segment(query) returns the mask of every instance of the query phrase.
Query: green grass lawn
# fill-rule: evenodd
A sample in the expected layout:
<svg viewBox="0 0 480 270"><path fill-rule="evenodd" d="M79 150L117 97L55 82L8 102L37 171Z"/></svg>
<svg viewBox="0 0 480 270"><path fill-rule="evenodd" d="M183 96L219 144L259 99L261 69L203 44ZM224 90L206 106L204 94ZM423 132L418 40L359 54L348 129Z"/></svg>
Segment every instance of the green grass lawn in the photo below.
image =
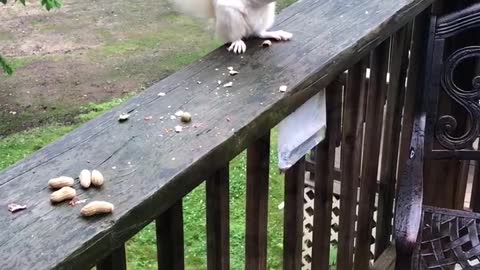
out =
<svg viewBox="0 0 480 270"><path fill-rule="evenodd" d="M205 184L201 184L184 199L185 243L186 264L188 269L206 269L206 237ZM246 185L245 166L246 158L244 152L230 163L230 210L230 215L231 269L244 269L245 216L245 203ZM269 199L268 248L269 253L268 262L269 269L281 269L281 264L283 233L283 210L279 210L278 206L283 200L283 177L278 171L276 165L276 147L272 144L271 157ZM156 269L155 230L152 223L129 242L128 247L129 269ZM271 135L275 141L276 134Z"/></svg>

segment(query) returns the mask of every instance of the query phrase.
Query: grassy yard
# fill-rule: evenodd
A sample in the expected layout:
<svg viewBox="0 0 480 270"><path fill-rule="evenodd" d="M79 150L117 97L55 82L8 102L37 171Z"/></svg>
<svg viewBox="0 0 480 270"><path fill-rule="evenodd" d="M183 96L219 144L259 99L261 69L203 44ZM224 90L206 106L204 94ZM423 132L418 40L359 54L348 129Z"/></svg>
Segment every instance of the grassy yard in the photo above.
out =
<svg viewBox="0 0 480 270"><path fill-rule="evenodd" d="M201 184L184 199L184 207L186 259L187 269L206 269L206 237L205 184ZM231 162L230 167L231 184L230 189L231 227L230 231L231 243L231 269L244 269L245 219L245 154L241 154ZM276 148L271 150L272 164L270 174L269 214L268 247L269 254L268 263L269 269L281 269L283 225L283 210L279 210L278 205L283 201L283 179L274 165ZM129 269L156 269L155 229L152 223L128 243Z"/></svg>

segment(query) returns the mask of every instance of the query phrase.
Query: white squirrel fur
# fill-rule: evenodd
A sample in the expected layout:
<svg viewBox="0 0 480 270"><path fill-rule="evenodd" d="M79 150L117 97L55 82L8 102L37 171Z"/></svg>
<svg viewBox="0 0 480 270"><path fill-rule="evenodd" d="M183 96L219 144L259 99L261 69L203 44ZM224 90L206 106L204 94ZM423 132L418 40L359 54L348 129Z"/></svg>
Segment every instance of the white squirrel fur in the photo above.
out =
<svg viewBox="0 0 480 270"><path fill-rule="evenodd" d="M267 31L273 26L275 15L275 2L271 0L173 0L174 7L179 11L193 17L202 18L213 18L215 21L215 30L216 36L224 42L232 44L227 49L236 53L242 53L246 51L246 46L242 39L252 36L268 39L283 40L289 40L293 35L284 31Z"/></svg>

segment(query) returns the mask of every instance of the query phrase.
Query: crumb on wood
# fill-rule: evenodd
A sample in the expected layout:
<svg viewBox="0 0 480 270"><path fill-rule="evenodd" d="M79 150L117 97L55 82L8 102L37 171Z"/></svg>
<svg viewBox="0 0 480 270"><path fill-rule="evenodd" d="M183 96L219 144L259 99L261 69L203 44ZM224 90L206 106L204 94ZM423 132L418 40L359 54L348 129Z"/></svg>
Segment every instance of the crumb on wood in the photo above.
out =
<svg viewBox="0 0 480 270"><path fill-rule="evenodd" d="M124 113L120 115L118 119L119 122L123 122L127 120L129 120L127 119L131 116L127 113Z"/></svg>
<svg viewBox="0 0 480 270"><path fill-rule="evenodd" d="M180 111L175 112L175 116L177 117L181 117L184 113L182 110L178 110Z"/></svg>
<svg viewBox="0 0 480 270"><path fill-rule="evenodd" d="M269 40L265 40L261 45L263 47L270 47L272 44L273 43Z"/></svg>
<svg viewBox="0 0 480 270"><path fill-rule="evenodd" d="M182 122L187 123L191 122L192 118L191 114L187 112L182 112L181 119Z"/></svg>
<svg viewBox="0 0 480 270"><path fill-rule="evenodd" d="M23 210L27 209L27 206L26 205L22 205L14 203L10 203L8 206L8 210L12 213L13 213Z"/></svg>
<svg viewBox="0 0 480 270"><path fill-rule="evenodd" d="M71 201L70 199L69 205L73 207L79 204L82 204L86 202L88 200L86 199L79 200L78 197L74 197Z"/></svg>

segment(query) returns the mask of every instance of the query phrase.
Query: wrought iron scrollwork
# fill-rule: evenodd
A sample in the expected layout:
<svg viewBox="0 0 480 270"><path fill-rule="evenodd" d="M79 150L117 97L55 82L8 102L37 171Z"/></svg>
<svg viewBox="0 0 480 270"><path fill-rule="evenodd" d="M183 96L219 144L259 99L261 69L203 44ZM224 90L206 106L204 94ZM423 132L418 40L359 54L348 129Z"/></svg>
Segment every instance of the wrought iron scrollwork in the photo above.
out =
<svg viewBox="0 0 480 270"><path fill-rule="evenodd" d="M466 131L461 135L457 136L453 134L457 128L457 121L452 115L446 115L439 118L436 125L435 132L435 137L440 144L447 149L454 150L458 150L467 148L471 146L475 140L480 134L480 76L474 77L472 81L472 88L469 90L464 90L457 85L454 80L454 71L461 62L469 58L480 58L480 46L470 46L458 50L449 57L445 64L442 72L441 81L444 91L467 112L470 121Z"/></svg>
<svg viewBox="0 0 480 270"><path fill-rule="evenodd" d="M460 33L476 27L480 26L480 4L478 3L463 10L442 16L437 20L436 38L446 39L446 38L454 36Z"/></svg>

